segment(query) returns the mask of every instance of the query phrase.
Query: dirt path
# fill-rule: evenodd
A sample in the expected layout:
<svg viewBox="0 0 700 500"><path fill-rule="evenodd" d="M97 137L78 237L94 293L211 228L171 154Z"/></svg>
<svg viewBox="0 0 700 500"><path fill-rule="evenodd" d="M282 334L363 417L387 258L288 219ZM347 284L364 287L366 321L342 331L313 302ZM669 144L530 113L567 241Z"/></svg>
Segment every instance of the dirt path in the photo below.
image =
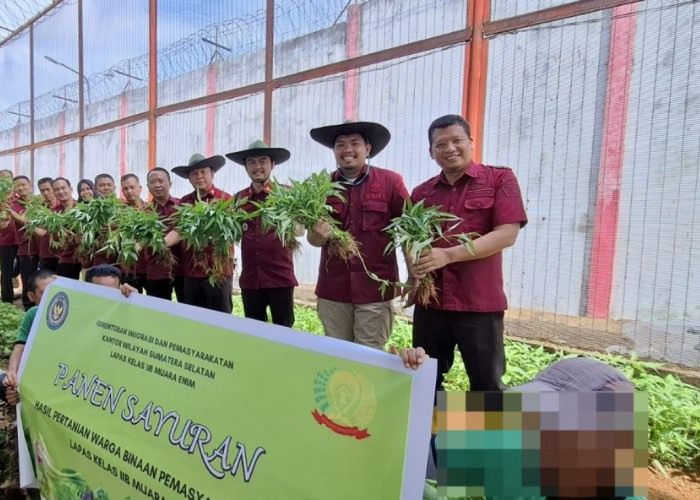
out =
<svg viewBox="0 0 700 500"><path fill-rule="evenodd" d="M696 500L700 499L700 474L693 476L674 471L671 471L668 478L654 469L649 468L649 500Z"/></svg>

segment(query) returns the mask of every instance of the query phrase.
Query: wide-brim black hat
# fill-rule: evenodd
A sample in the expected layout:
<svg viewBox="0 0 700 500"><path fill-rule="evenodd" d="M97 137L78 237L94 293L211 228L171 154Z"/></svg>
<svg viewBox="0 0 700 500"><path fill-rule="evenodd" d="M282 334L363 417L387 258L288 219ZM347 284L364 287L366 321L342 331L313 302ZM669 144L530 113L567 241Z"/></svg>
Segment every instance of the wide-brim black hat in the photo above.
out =
<svg viewBox="0 0 700 500"><path fill-rule="evenodd" d="M373 158L384 149L391 139L391 135L388 129L379 123L371 122L359 122L347 121L341 124L328 126L311 129L310 134L315 141L327 147L333 149L336 138L340 135L347 135L355 133L362 135L368 143L372 146L370 154Z"/></svg>
<svg viewBox="0 0 700 500"><path fill-rule="evenodd" d="M272 161L277 165L287 161L291 155L287 149L270 147L268 144L261 140L257 140L251 143L247 149L227 154L225 156L234 162L244 166L246 165L246 158L250 157L269 156Z"/></svg>
<svg viewBox="0 0 700 500"><path fill-rule="evenodd" d="M225 158L219 155L212 156L208 158L201 154L195 153L197 154L192 155L189 161L188 165L175 167L171 169L172 172L182 178L189 179L189 173L193 170L207 167L211 168L213 172L217 172L225 163Z"/></svg>

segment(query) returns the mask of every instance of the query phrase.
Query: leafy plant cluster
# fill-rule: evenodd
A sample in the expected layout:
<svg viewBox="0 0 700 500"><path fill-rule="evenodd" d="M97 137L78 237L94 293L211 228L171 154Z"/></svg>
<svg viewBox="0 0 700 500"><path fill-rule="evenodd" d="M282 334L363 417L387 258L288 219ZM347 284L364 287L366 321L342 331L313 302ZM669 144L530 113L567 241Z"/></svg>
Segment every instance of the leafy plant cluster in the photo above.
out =
<svg viewBox="0 0 700 500"><path fill-rule="evenodd" d="M347 261L353 258L361 258L359 246L352 235L348 232L340 229L340 222L332 217L333 208L327 202L328 198L334 197L346 202L341 192L345 189L341 183L332 181L331 177L325 170L311 175L302 181L290 180L291 188L273 181L272 189L264 203L257 204L262 214L262 224L265 231L272 229L283 244L292 250L296 250L294 229L297 224L301 224L305 229L310 230L320 221L324 220L332 226L332 234L328 242L328 248L329 254Z"/></svg>
<svg viewBox="0 0 700 500"><path fill-rule="evenodd" d="M9 203L14 192L14 183L12 177L0 177L0 229L8 226L10 218L9 208Z"/></svg>
<svg viewBox="0 0 700 500"><path fill-rule="evenodd" d="M25 312L23 312L12 304L0 302L0 362L7 363L10 355L14 347L15 341L17 337L17 330Z"/></svg>
<svg viewBox="0 0 700 500"><path fill-rule="evenodd" d="M210 202L198 201L193 205L185 204L178 206L176 212L173 217L176 222L174 228L186 242L188 249L193 249L195 253L195 258L199 265L209 270L209 281L212 285L221 281L225 276L227 268L232 261L231 247L241 241L243 234L242 223L257 215L257 212L249 214L241 208L245 201L232 198L227 200L219 199Z"/></svg>
<svg viewBox="0 0 700 500"><path fill-rule="evenodd" d="M172 270L176 264L176 260L172 252L165 243L164 236L168 229L165 223L156 212L149 210L140 210L130 206L125 206L119 211L117 225L111 230L102 250L108 255L114 255L119 263L128 271L133 271L137 262L142 255L141 250L145 249L155 256L159 264L164 265L167 269Z"/></svg>
<svg viewBox="0 0 700 500"><path fill-rule="evenodd" d="M423 199L415 204L408 198L404 203L404 207L402 213L399 217L393 218L391 222L384 230L391 236L391 240L383 252L387 254L401 248L409 261L416 264L424 251L429 251L437 240L455 240L467 247L473 255L474 247L473 239L479 237L478 233L464 233L450 234L460 223L462 219L455 215L440 211L440 206L425 207ZM437 291L434 281L433 273L426 275L419 280L417 286L411 292L417 303L426 306L437 297Z"/></svg>
<svg viewBox="0 0 700 500"><path fill-rule="evenodd" d="M95 198L87 203L79 203L74 207L66 211L63 220L68 234L77 235L78 244L76 248L76 256L84 263L90 264L97 253L104 253L107 258L119 255L119 248L107 247L107 243L114 233L118 232L122 225L121 221L126 211L125 205L113 195L105 198Z"/></svg>

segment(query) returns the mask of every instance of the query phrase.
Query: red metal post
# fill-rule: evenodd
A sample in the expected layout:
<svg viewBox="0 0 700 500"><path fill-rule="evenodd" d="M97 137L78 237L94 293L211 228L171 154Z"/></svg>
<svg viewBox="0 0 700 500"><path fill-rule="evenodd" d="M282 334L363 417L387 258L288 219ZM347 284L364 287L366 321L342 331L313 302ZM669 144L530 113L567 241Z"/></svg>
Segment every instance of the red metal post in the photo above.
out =
<svg viewBox="0 0 700 500"><path fill-rule="evenodd" d="M15 148L19 147L19 128L20 126L19 121L13 130L13 142ZM19 153L14 153L14 172L15 176L19 175L19 168L20 164L19 157Z"/></svg>
<svg viewBox="0 0 700 500"><path fill-rule="evenodd" d="M207 104L206 111L206 156L209 157L214 155L215 143L216 107L216 103L212 102ZM207 95L211 95L216 93L216 88L218 69L216 63L212 61L207 68Z"/></svg>
<svg viewBox="0 0 700 500"><path fill-rule="evenodd" d="M156 167L156 145L157 129L156 116L155 111L157 107L157 0L149 0L149 111L148 115L149 129L148 156L148 169L150 170Z"/></svg>
<svg viewBox="0 0 700 500"><path fill-rule="evenodd" d="M353 4L348 6L347 17L346 51L347 59L351 59L360 56L360 4ZM358 121L358 101L359 79L359 69L353 68L346 73L345 88L345 120Z"/></svg>
<svg viewBox="0 0 700 500"><path fill-rule="evenodd" d="M597 318L609 318L615 259L619 212L620 190L624 157L626 124L634 51L634 42L636 27L636 3L614 8L613 14L607 86L603 124L603 139L599 173L596 206L596 212L589 282L588 315Z"/></svg>
<svg viewBox="0 0 700 500"><path fill-rule="evenodd" d="M264 98L264 112L263 135L263 140L271 145L272 98L274 86L272 82L273 78L274 32L274 18L275 0L267 0L266 5L266 22L265 45L265 75Z"/></svg>
<svg viewBox="0 0 700 500"><path fill-rule="evenodd" d="M127 125L122 125L120 128L120 177L127 173ZM127 92L124 90L120 96L120 118L125 118L128 114L128 99Z"/></svg>
<svg viewBox="0 0 700 500"><path fill-rule="evenodd" d="M77 6L78 8L78 57L79 101L79 130L81 133L78 139L79 157L78 166L79 172L79 176L82 180L84 172L84 135L82 135L84 128L84 124L86 109L84 83L87 84L87 80L84 74L84 57L83 34L83 0L78 0Z"/></svg>
<svg viewBox="0 0 700 500"><path fill-rule="evenodd" d="M483 132L483 123L485 100L487 57L488 42L483 39L483 24L488 21L490 14L490 0L473 0L468 3L468 23L472 30L471 42L466 45L465 52L465 79L463 88L462 113L470 124L475 145L473 156L475 161L481 161Z"/></svg>
<svg viewBox="0 0 700 500"><path fill-rule="evenodd" d="M65 177L65 142L61 141L58 145L59 149L59 177ZM65 133L65 110L60 110L58 118L58 137L62 137Z"/></svg>

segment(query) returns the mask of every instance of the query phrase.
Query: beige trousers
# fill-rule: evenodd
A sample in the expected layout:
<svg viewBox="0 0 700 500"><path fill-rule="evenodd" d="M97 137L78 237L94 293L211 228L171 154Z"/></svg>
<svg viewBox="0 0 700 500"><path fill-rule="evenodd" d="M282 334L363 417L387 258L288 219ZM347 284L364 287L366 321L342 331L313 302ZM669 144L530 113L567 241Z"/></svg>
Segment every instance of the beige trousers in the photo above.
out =
<svg viewBox="0 0 700 500"><path fill-rule="evenodd" d="M380 302L365 304L354 304L317 298L317 312L322 323L325 335L331 337L349 341L383 350L392 332L394 320L394 312L391 301Z"/></svg>

